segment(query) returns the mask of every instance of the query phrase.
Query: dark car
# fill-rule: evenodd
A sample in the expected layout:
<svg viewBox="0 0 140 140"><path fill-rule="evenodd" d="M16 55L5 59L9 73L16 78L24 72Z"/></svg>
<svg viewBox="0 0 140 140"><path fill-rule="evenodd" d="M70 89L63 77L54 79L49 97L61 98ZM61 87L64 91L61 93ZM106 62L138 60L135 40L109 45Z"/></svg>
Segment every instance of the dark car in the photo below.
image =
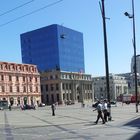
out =
<svg viewBox="0 0 140 140"><path fill-rule="evenodd" d="M21 106L22 111L23 110L34 109L35 111L35 106L33 105L29 105L28 104Z"/></svg>
<svg viewBox="0 0 140 140"><path fill-rule="evenodd" d="M45 104L43 103L41 103L37 106L40 107L45 107Z"/></svg>
<svg viewBox="0 0 140 140"><path fill-rule="evenodd" d="M116 106L117 108L117 102L115 101L110 101L110 105L112 106Z"/></svg>
<svg viewBox="0 0 140 140"><path fill-rule="evenodd" d="M116 101L111 101L110 104L115 105L116 105Z"/></svg>

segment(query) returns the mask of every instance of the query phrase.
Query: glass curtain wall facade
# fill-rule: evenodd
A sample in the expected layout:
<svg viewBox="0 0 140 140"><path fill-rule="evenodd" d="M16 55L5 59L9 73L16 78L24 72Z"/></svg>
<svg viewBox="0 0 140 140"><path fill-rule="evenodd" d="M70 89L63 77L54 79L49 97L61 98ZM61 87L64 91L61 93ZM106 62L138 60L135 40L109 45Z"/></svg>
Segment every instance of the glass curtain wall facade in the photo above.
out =
<svg viewBox="0 0 140 140"><path fill-rule="evenodd" d="M75 72L85 72L84 59L83 35L83 34L77 31L61 26L61 25L54 24L49 26L41 28L36 30L21 34L20 36L21 40L21 45L22 61L23 63L34 64L38 66L39 71L43 71L56 70L66 71Z"/></svg>

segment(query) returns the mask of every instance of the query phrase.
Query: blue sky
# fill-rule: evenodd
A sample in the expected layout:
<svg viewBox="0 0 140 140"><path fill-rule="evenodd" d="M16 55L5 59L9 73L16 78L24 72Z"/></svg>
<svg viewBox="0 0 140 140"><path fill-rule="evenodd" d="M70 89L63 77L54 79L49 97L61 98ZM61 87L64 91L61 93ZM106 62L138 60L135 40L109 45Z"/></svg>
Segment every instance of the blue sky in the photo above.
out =
<svg viewBox="0 0 140 140"><path fill-rule="evenodd" d="M25 15L46 5L47 5L60 0L31 0L15 0L13 1L5 0L1 1L0 8L0 15L5 12L27 2L31 2L25 6L11 12L0 17L0 61L6 61L11 62L22 63L21 58L20 38L20 34L29 31L46 26L53 24L63 24L63 26L82 32L84 36L85 65L86 73L91 74L94 76L98 76L105 75L104 52L103 36L102 21L101 14L99 6L99 0L62 0L57 4L40 11L34 14L27 16L16 21L9 23L4 26L2 25L12 20ZM109 68L109 72L114 74L119 73L123 73L130 72L130 66L131 58L133 55L132 36L133 38L132 29L132 21L123 15L125 11L132 13L131 8L131 0L105 0L106 13L106 17L110 18L110 20L107 20L108 50ZM140 0L134 0L135 2L136 33L137 53L138 55L140 52L140 28L138 28L140 24L139 10Z"/></svg>

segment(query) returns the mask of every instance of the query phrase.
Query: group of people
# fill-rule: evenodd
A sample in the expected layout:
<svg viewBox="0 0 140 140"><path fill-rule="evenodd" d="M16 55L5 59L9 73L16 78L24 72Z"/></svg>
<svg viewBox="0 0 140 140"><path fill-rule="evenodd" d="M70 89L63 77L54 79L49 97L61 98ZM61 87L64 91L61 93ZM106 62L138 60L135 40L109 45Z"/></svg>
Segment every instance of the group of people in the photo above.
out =
<svg viewBox="0 0 140 140"><path fill-rule="evenodd" d="M110 120L109 106L107 100L106 99L102 101L97 100L99 101L97 101L97 106L93 111L97 110L98 114L97 115L97 120L95 121L96 125L101 117L102 121L103 125L104 124L109 120ZM54 102L51 106L52 112L52 116L55 116L56 105Z"/></svg>
<svg viewBox="0 0 140 140"><path fill-rule="evenodd" d="M106 99L104 101L100 101L98 100L97 102L97 106L95 110L93 110L93 111L97 110L98 114L97 116L97 120L95 121L96 125L101 117L102 120L102 123L105 124L108 120L110 116L109 113L108 108L108 104Z"/></svg>

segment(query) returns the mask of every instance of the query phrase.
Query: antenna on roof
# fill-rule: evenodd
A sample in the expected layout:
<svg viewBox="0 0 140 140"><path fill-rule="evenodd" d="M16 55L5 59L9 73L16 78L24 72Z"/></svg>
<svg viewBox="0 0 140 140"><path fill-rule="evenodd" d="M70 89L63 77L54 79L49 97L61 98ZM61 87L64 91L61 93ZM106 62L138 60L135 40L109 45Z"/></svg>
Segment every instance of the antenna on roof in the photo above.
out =
<svg viewBox="0 0 140 140"><path fill-rule="evenodd" d="M63 25L64 23L61 24L62 28L62 34L60 34L60 38L65 39L66 37L66 35L64 33L64 29Z"/></svg>

